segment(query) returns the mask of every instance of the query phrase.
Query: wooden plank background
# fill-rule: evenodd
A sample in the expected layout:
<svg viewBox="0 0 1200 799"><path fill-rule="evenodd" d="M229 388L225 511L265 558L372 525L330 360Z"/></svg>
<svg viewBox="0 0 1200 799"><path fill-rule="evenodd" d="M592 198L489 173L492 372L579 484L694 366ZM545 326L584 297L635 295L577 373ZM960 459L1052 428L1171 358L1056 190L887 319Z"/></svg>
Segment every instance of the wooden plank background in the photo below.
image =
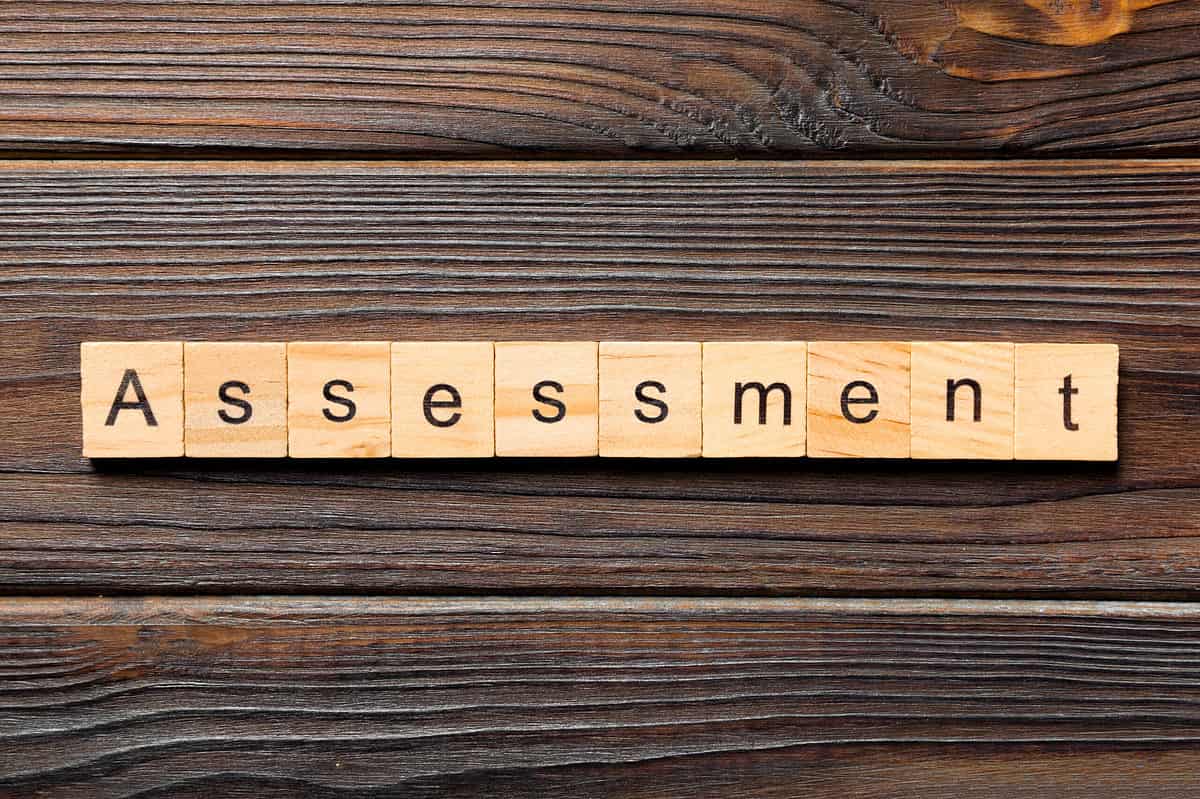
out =
<svg viewBox="0 0 1200 799"><path fill-rule="evenodd" d="M1135 163L605 164L163 164L4 164L0 196L0 287L0 372L22 413L0 416L0 583L6 590L120 593L253 590L421 592L609 592L773 594L1026 595L1193 597L1199 588L1200 429L1200 305L1200 161ZM1084 464L767 461L206 462L180 461L91 464L79 458L77 344L84 339L321 339L614 338L946 339L1116 342L1122 347L1120 464Z"/></svg>
<svg viewBox="0 0 1200 799"><path fill-rule="evenodd" d="M1200 796L1200 548L1200 0L629 0L88 2L0 2L0 295L0 798L493 796L1018 799ZM761 461L85 461L79 457L78 342L98 339L936 339L1115 342L1121 346L1121 462L1113 464Z"/></svg>
<svg viewBox="0 0 1200 799"><path fill-rule="evenodd" d="M0 7L0 148L55 152L208 151L248 148L485 156L546 154L762 156L837 152L875 156L899 153L1193 153L1200 138L1200 5L1194 0L944 0L596 0L583 4L552 0L495 0L489 3L393 2L219 2L4 2Z"/></svg>
<svg viewBox="0 0 1200 799"><path fill-rule="evenodd" d="M154 797L501 796L695 797L833 795L898 798L997 796L1021 798L1120 796L1193 797L1200 721L1200 619L1193 604L782 600L367 600L230 598L215 600L0 600L0 637L8 686L0 695L0 797L145 795Z"/></svg>

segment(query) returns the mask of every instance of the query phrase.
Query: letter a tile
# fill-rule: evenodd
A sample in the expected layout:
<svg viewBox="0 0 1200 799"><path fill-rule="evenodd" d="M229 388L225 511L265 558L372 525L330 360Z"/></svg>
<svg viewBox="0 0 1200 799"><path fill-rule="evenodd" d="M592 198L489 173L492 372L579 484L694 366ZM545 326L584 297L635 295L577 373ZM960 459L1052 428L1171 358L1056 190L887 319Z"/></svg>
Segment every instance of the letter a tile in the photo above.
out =
<svg viewBox="0 0 1200 799"><path fill-rule="evenodd" d="M183 342L91 342L81 344L81 398L83 433L83 456L90 458L124 458L181 457L184 453L183 374Z"/></svg>
<svg viewBox="0 0 1200 799"><path fill-rule="evenodd" d="M808 453L813 458L908 458L910 454L910 344L906 342L813 342L809 344L808 409Z"/></svg>

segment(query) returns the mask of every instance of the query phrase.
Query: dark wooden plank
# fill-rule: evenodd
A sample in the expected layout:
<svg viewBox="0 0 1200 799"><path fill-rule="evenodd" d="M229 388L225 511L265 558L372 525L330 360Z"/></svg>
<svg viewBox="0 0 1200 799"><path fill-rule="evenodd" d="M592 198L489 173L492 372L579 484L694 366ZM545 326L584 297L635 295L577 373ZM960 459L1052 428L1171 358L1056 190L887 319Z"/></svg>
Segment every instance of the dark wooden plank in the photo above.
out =
<svg viewBox="0 0 1200 799"><path fill-rule="evenodd" d="M8 592L340 592L576 592L1122 596L1195 597L1199 589L1200 465L1200 162L1117 163L639 164L213 164L11 163L0 166L0 489L0 586ZM591 338L836 338L1114 341L1123 351L1120 465L1089 465L687 461L295 462L137 462L96 466L79 458L77 346L86 339Z"/></svg>
<svg viewBox="0 0 1200 799"><path fill-rule="evenodd" d="M803 796L908 797L1194 797L1200 782L1200 617L1195 604L774 600L341 600L238 598L226 600L0 600L0 797L284 797L445 796L764 797Z"/></svg>
<svg viewBox="0 0 1200 799"><path fill-rule="evenodd" d="M0 5L0 148L42 151L268 149L487 155L510 153L767 155L811 153L1193 153L1200 140L1200 1L1098 0L1091 2L948 0L597 0L583 4L554 0L497 0L488 3L222 2L7 2Z"/></svg>

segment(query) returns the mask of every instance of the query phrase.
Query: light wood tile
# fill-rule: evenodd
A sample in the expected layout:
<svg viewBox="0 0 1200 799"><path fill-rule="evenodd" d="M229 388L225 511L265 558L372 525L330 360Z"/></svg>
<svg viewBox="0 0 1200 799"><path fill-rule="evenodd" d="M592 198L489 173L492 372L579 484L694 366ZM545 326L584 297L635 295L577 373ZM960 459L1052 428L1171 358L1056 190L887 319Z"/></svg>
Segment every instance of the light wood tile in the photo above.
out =
<svg viewBox="0 0 1200 799"><path fill-rule="evenodd" d="M1114 344L1016 344L1016 422L1015 457L1024 460L1058 460L1115 461L1118 457L1117 406L1119 349Z"/></svg>
<svg viewBox="0 0 1200 799"><path fill-rule="evenodd" d="M279 458L287 455L287 356L285 343L259 343L189 342L184 345L185 418L185 450L188 457L227 458Z"/></svg>
<svg viewBox="0 0 1200 799"><path fill-rule="evenodd" d="M801 457L806 454L807 346L806 342L704 342L703 347L703 451L704 457Z"/></svg>
<svg viewBox="0 0 1200 799"><path fill-rule="evenodd" d="M389 456L391 416L390 397L390 344L386 342L293 342L288 345L288 408L289 456L296 458L376 458Z"/></svg>
<svg viewBox="0 0 1200 799"><path fill-rule="evenodd" d="M913 458L1004 460L1013 458L1014 412L1014 345L1010 343L982 342L913 342L911 353L911 454Z"/></svg>
<svg viewBox="0 0 1200 799"><path fill-rule="evenodd" d="M183 342L87 342L80 346L81 402L84 458L124 458L179 457L184 454L183 373Z"/></svg>
<svg viewBox="0 0 1200 799"><path fill-rule="evenodd" d="M702 445L701 390L701 345L696 342L601 342L599 346L599 390L600 394L599 453L602 457L653 458L680 458L699 457Z"/></svg>
<svg viewBox="0 0 1200 799"><path fill-rule="evenodd" d="M495 346L495 439L497 455L520 457L586 457L598 454L598 346L596 342L498 342Z"/></svg>
<svg viewBox="0 0 1200 799"><path fill-rule="evenodd" d="M392 455L403 458L488 458L494 456L494 345L490 342L394 342L391 347L392 407Z"/></svg>
<svg viewBox="0 0 1200 799"><path fill-rule="evenodd" d="M808 354L808 455L815 458L908 458L910 453L910 344L906 342L810 342Z"/></svg>

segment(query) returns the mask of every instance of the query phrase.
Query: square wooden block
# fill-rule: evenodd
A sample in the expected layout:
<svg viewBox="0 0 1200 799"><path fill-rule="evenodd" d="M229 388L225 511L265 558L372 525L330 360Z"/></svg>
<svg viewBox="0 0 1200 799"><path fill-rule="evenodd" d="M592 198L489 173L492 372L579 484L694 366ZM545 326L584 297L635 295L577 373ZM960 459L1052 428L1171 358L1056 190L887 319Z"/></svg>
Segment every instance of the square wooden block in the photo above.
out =
<svg viewBox="0 0 1200 799"><path fill-rule="evenodd" d="M83 456L90 458L124 458L181 457L184 452L183 374L183 342L86 342L80 348L81 397L83 441Z"/></svg>
<svg viewBox="0 0 1200 799"><path fill-rule="evenodd" d="M1118 457L1117 406L1119 350L1115 344L1016 344L1016 421L1015 458L1023 460L1115 461Z"/></svg>
<svg viewBox="0 0 1200 799"><path fill-rule="evenodd" d="M237 343L189 342L184 345L185 423L185 450L188 457L229 458L279 458L287 455L287 351L284 343Z"/></svg>
<svg viewBox="0 0 1200 799"><path fill-rule="evenodd" d="M530 457L586 457L598 454L598 346L596 342L498 342L495 346L495 441L497 456Z"/></svg>
<svg viewBox="0 0 1200 799"><path fill-rule="evenodd" d="M289 456L295 458L381 458L390 456L391 409L390 404L390 344L386 342L296 342L288 344L288 422Z"/></svg>
<svg viewBox="0 0 1200 799"><path fill-rule="evenodd" d="M808 455L815 458L909 458L910 452L910 344L906 342L810 342L808 354Z"/></svg>
<svg viewBox="0 0 1200 799"><path fill-rule="evenodd" d="M653 458L678 458L699 457L702 445L701 424L701 345L696 342L601 342L599 346L599 390L600 394L599 453L602 457Z"/></svg>
<svg viewBox="0 0 1200 799"><path fill-rule="evenodd" d="M486 458L494 456L494 345L490 342L394 342L391 349L392 405L392 456L402 458Z"/></svg>
<svg viewBox="0 0 1200 799"><path fill-rule="evenodd" d="M1013 343L953 342L913 342L911 353L911 457L921 459L1012 459L1014 428L1014 347Z"/></svg>
<svg viewBox="0 0 1200 799"><path fill-rule="evenodd" d="M703 457L803 457L806 453L807 343L782 342L704 342L703 350Z"/></svg>

